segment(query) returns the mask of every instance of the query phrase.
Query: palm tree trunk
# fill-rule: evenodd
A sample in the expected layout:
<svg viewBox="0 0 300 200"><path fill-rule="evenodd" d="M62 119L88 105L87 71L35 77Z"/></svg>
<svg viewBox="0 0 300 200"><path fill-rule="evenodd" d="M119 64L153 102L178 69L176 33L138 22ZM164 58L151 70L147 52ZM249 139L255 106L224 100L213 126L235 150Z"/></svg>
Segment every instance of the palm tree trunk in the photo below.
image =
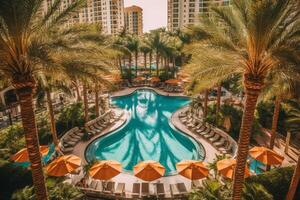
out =
<svg viewBox="0 0 300 200"><path fill-rule="evenodd" d="M33 105L33 97L34 83L27 83L15 84L15 86L19 100L21 111L22 123L25 135L26 144L30 162L31 162L31 167L33 182L35 190L36 198L38 200L48 200L47 189L46 191L45 181L41 159L41 155L39 149L39 143L35 118L35 115Z"/></svg>
<svg viewBox="0 0 300 200"><path fill-rule="evenodd" d="M175 61L175 57L173 57L172 60L172 69L173 67L172 71L173 69L172 75L173 73L173 79L175 76L176 66Z"/></svg>
<svg viewBox="0 0 300 200"><path fill-rule="evenodd" d="M129 58L129 81L131 84L132 76L132 72L131 68L132 62L132 56L130 53Z"/></svg>
<svg viewBox="0 0 300 200"><path fill-rule="evenodd" d="M118 60L119 66L121 74L122 76L123 74L123 70L121 57L119 55Z"/></svg>
<svg viewBox="0 0 300 200"><path fill-rule="evenodd" d="M100 113L99 112L99 92L97 87L96 85L95 92L95 111L96 117L99 117Z"/></svg>
<svg viewBox="0 0 300 200"><path fill-rule="evenodd" d="M159 76L159 56L157 51L156 54L156 75Z"/></svg>
<svg viewBox="0 0 300 200"><path fill-rule="evenodd" d="M249 144L254 117L254 113L256 106L258 97L261 91L263 84L259 82L255 82L250 80L245 75L244 82L245 88L246 98L243 115L241 128L240 129L238 146L237 157L237 163L234 171L233 190L233 200L241 200L243 184L244 180L246 161L248 156Z"/></svg>
<svg viewBox="0 0 300 200"><path fill-rule="evenodd" d="M270 144L269 148L272 149L274 148L274 144L276 137L278 122L280 110L281 98L278 96L276 96L274 111L273 115L272 124L271 135L270 140Z"/></svg>
<svg viewBox="0 0 300 200"><path fill-rule="evenodd" d="M147 55L148 54L144 53L144 66L146 72L147 66Z"/></svg>
<svg viewBox="0 0 300 200"><path fill-rule="evenodd" d="M77 102L80 102L82 99L81 98L79 86L78 81L77 83L76 81L75 86L77 97Z"/></svg>
<svg viewBox="0 0 300 200"><path fill-rule="evenodd" d="M54 113L52 102L51 95L50 91L47 88L46 92L47 100L48 109L48 113L50 118L51 128L51 132L53 140L53 142L56 148L57 146L58 148L58 144L59 142L57 136L56 125Z"/></svg>
<svg viewBox="0 0 300 200"><path fill-rule="evenodd" d="M203 119L205 120L207 116L208 108L208 91L206 88L205 93L204 104Z"/></svg>
<svg viewBox="0 0 300 200"><path fill-rule="evenodd" d="M135 55L135 69L136 73L135 74L137 78L138 75L138 52L136 52Z"/></svg>
<svg viewBox="0 0 300 200"><path fill-rule="evenodd" d="M150 70L150 76L152 72L152 52L150 52L149 57L150 57L149 60L150 64L149 62L150 68L149 67Z"/></svg>
<svg viewBox="0 0 300 200"><path fill-rule="evenodd" d="M218 84L217 89L217 95L216 110L216 114L218 117L219 111L220 113L221 99L221 84Z"/></svg>
<svg viewBox="0 0 300 200"><path fill-rule="evenodd" d="M295 168L293 176L291 182L288 192L287 197L286 195L286 200L293 200L295 196L296 191L298 187L300 176L300 155L299 153L297 164Z"/></svg>
<svg viewBox="0 0 300 200"><path fill-rule="evenodd" d="M88 105L88 101L87 92L86 83L83 83L83 93L84 109L84 118L85 122L88 122L89 118L88 113L88 108L89 110Z"/></svg>

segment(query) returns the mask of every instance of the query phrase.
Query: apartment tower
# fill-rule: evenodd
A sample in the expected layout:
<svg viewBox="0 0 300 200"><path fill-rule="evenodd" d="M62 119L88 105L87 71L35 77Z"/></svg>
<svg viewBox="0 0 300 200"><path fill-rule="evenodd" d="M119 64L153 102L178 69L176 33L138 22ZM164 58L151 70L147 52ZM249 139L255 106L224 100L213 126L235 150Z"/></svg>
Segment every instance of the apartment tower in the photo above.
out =
<svg viewBox="0 0 300 200"><path fill-rule="evenodd" d="M142 35L143 33L143 9L137 6L133 5L134 6L126 7L124 10L125 20L125 24L126 30L130 33L137 35Z"/></svg>
<svg viewBox="0 0 300 200"><path fill-rule="evenodd" d="M208 13L209 11L209 6L214 5L221 5L219 6L229 5L229 0L168 0L168 30L173 31L177 29L181 29L188 25L191 25L196 23L199 19L199 15L203 13Z"/></svg>
<svg viewBox="0 0 300 200"><path fill-rule="evenodd" d="M76 23L99 23L102 27L104 33L113 35L117 33L124 28L124 0L87 0L86 5L77 12L79 13L75 13L71 19L66 22L66 25L70 25ZM55 0L45 0L44 7L44 13ZM73 0L63 0L61 7L62 10L72 3Z"/></svg>

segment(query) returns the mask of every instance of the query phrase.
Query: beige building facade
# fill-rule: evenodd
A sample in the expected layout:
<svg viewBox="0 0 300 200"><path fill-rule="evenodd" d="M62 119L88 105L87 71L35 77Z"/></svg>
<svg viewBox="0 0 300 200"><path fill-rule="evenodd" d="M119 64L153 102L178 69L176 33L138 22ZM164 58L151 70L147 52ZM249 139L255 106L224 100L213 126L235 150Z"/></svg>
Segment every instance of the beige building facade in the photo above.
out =
<svg viewBox="0 0 300 200"><path fill-rule="evenodd" d="M142 35L143 33L143 9L137 6L133 5L134 6L127 7L124 9L125 23L126 30L130 33L137 35Z"/></svg>
<svg viewBox="0 0 300 200"><path fill-rule="evenodd" d="M101 24L104 34L110 34L114 35L124 28L124 0L87 0L86 5L77 12L66 24L69 25L76 23L97 23ZM50 7L54 0L45 0L43 8L44 12ZM72 3L74 0L64 0L61 6L62 10Z"/></svg>
<svg viewBox="0 0 300 200"><path fill-rule="evenodd" d="M168 30L173 31L177 29L181 29L185 27L186 26L191 25L197 23L198 20L200 20L199 15L202 13L208 13L209 11L209 6L212 5L218 5L222 6L229 5L230 0L168 0Z"/></svg>

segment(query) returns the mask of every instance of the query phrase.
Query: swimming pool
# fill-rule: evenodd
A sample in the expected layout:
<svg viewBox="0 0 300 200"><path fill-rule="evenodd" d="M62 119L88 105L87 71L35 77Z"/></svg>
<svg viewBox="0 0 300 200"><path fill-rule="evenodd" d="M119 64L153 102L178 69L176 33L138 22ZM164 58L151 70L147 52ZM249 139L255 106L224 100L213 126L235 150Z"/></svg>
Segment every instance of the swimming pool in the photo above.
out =
<svg viewBox="0 0 300 200"><path fill-rule="evenodd" d="M129 95L125 96L112 98L112 104L113 104L127 111L130 115L130 117L124 126L112 133L97 139L90 144L86 150L86 157L87 161L98 160L116 160L122 163L123 169L130 172L137 163L146 160L154 160L160 162L166 169L166 174L172 174L176 169L175 164L182 160L203 160L205 156L205 152L203 146L190 137L179 131L173 127L169 120L173 112L188 104L190 99L182 97L176 97L162 96L151 90L141 89Z"/></svg>

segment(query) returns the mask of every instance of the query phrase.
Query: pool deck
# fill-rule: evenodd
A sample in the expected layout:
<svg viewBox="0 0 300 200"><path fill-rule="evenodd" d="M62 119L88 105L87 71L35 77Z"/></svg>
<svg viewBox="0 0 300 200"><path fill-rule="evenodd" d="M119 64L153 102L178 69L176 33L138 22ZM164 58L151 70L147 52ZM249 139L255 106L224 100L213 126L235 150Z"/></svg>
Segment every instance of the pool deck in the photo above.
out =
<svg viewBox="0 0 300 200"><path fill-rule="evenodd" d="M82 158L83 164L86 164L87 162L85 158L85 151L89 144L96 139L100 137L110 133L119 128L126 123L128 117L128 113L118 108L113 108L113 111L119 114L124 113L121 117L116 123L111 126L107 128L99 134L95 136L88 141L82 141L77 144L74 148L73 154L78 156ZM207 163L212 162L215 157L215 155L219 153L213 146L203 139L197 135L188 130L180 121L178 116L181 110L187 109L187 106L173 113L173 114L170 120L173 125L178 129L183 132L192 137L198 142L202 144L206 152L206 156L204 162ZM163 177L154 181L150 185L150 192L154 192L154 183L164 183L165 191L167 195L165 197L171 197L170 193L170 189L169 185L177 183L184 183L189 191L191 188L191 180L190 180L179 175L173 175L169 176ZM138 183L144 182L133 175L128 173L123 172L111 180L117 183L126 183L125 190L126 194L131 194L133 183ZM168 93L156 88L140 87L138 88L128 88L121 91L114 92L110 96L114 97L128 95L132 93L138 89L150 89L156 92L161 95L170 96L186 96L180 93Z"/></svg>

